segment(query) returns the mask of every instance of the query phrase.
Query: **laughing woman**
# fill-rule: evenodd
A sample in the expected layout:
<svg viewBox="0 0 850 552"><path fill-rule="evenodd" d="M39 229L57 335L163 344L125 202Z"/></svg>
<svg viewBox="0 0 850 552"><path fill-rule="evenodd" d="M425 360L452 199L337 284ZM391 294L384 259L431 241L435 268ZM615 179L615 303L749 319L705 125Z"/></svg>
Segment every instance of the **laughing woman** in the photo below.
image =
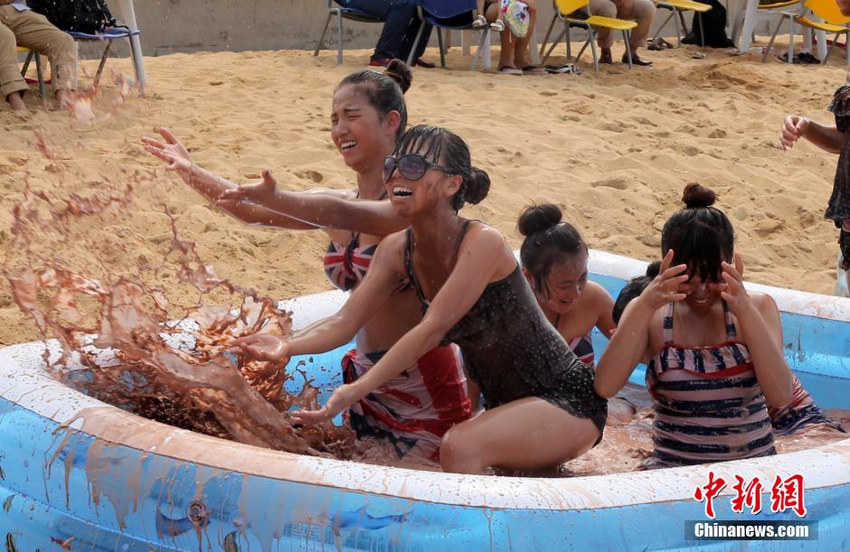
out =
<svg viewBox="0 0 850 552"><path fill-rule="evenodd" d="M424 352L448 341L459 345L471 377L480 385L488 410L446 432L439 454L444 471L481 474L488 466L522 471L548 468L583 454L601 439L606 417L606 402L593 391L593 368L580 362L542 312L511 251L498 231L480 222L461 218L457 212L464 204L481 202L489 190L489 176L472 166L468 146L460 137L440 127L418 126L407 132L392 156L386 158L382 175L395 213L409 223L409 228L383 239L366 278L338 313L284 341L269 335L248 336L234 342L236 352L266 361L287 361L291 355L324 351L342 344L390 298L399 281L410 281L424 313L421 322L408 331L366 375L336 389L322 410L294 412L294 418L305 423L323 423L395 377Z"/></svg>
<svg viewBox="0 0 850 552"><path fill-rule="evenodd" d="M166 142L150 138L143 139L149 152L168 163L192 187L228 213L246 222L288 229L324 229L330 237L330 244L324 258L325 273L335 286L345 291L356 289L370 269L377 245L386 235L404 228L407 221L395 215L387 199L381 176L384 158L392 151L407 126L407 112L403 93L410 84L411 74L405 65L395 59L384 73L368 70L356 72L344 78L334 93L331 120L331 138L347 165L357 174L357 188L352 190L316 190L297 192L278 190L270 174L266 171L260 184L239 186L195 165L182 145L167 130L160 131ZM463 369L456 347L435 346L414 357L397 376L369 395L351 405L350 422L359 435L389 439L400 457L409 455L436 460L442 436L452 426L469 418L471 409L466 393ZM343 360L344 381L351 383L364 375L401 336L420 321L421 314L414 291L402 282L398 282L389 297L353 330L349 339L356 334L356 347Z"/></svg>

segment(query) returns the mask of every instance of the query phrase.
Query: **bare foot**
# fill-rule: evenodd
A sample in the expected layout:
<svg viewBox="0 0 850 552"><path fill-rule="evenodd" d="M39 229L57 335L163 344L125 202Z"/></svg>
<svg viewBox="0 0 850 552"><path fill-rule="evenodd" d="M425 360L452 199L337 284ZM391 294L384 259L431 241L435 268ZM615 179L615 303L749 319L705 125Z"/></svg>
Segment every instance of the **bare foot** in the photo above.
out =
<svg viewBox="0 0 850 552"><path fill-rule="evenodd" d="M6 98L10 106L13 111L26 112L28 111L20 92L12 92Z"/></svg>

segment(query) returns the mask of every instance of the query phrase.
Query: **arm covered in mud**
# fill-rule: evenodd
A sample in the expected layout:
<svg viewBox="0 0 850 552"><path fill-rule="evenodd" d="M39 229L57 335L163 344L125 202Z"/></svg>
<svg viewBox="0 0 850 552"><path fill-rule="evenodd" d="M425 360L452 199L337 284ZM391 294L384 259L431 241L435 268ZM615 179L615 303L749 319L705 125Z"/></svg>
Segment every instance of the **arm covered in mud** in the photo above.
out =
<svg viewBox="0 0 850 552"><path fill-rule="evenodd" d="M313 411L303 410L293 413L293 419L308 424L320 423L331 418L368 394L418 360L423 354L439 345L447 332L465 316L478 300L489 282L504 274L505 269L517 265L513 255L500 234L494 229L487 227L478 231L471 231L461 247L456 264L444 285L438 291L421 322L401 337L369 371L355 381L338 387L322 409Z"/></svg>
<svg viewBox="0 0 850 552"><path fill-rule="evenodd" d="M275 180L268 171L263 171L263 182L257 184L234 187L222 192L216 204L230 210L239 206L246 208L253 206L277 212L315 227L344 229L371 235L384 236L403 229L408 225L406 221L396 215L389 201L383 200L363 200L330 193L295 192L277 189Z"/></svg>
<svg viewBox="0 0 850 552"><path fill-rule="evenodd" d="M214 204L222 194L229 190L239 188L237 184L230 181L196 165L191 159L185 146L172 135L165 127L157 130L165 142L145 136L141 140L150 154L168 163L167 169L177 172L187 184ZM303 222L257 204L239 203L241 204L215 204L222 210L242 221L248 223L296 230L315 229L317 225Z"/></svg>
<svg viewBox="0 0 850 552"><path fill-rule="evenodd" d="M292 356L304 354L326 352L348 343L375 313L398 286L401 278L402 235L387 238L378 246L365 278L358 286L349 299L338 312L297 332L287 342L277 336L260 333L235 339L231 347L232 352L263 361L287 363Z"/></svg>

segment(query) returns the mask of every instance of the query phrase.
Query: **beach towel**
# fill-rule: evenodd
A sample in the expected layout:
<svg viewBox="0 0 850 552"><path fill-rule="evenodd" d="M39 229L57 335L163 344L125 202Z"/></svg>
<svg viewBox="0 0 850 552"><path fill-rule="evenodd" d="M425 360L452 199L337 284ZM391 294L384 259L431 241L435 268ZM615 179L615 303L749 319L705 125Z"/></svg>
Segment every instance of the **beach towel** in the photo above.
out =
<svg viewBox="0 0 850 552"><path fill-rule="evenodd" d="M528 5L519 0L501 0L501 10L504 15L504 19L511 31L513 35L519 38L523 38L527 35L530 23L530 15L528 9Z"/></svg>

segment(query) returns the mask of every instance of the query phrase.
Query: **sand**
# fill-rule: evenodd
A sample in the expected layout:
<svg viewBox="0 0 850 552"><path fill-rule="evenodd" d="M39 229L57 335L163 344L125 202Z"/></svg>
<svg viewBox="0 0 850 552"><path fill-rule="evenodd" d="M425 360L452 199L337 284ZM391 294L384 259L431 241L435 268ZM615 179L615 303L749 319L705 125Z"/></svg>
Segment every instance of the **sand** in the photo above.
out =
<svg viewBox="0 0 850 552"><path fill-rule="evenodd" d="M658 257L660 226L679 205L683 185L694 180L714 188L737 230L737 244L745 262L745 278L754 282L829 294L834 286L837 231L822 216L831 187L836 158L804 143L785 153L775 146L784 114L797 113L828 121L826 108L834 88L846 79L841 52L826 66L790 66L774 60L762 65L759 55L734 57L723 51L708 50L706 59L691 59L696 47L646 53L656 64L651 68L605 67L598 75L584 62L582 75L512 76L468 70L470 60L456 48L449 54L449 71L416 69L408 100L411 123L443 124L469 140L475 164L488 171L494 184L483 204L463 210L465 216L483 219L503 232L515 248L521 243L514 224L521 209L532 202L556 202L583 234L590 247L644 259ZM138 139L160 125L168 127L189 146L196 162L240 183L256 180L263 168L270 168L284 188L352 187L353 179L329 140L329 113L333 88L345 74L365 67L369 51L347 51L345 65L337 66L330 50L315 58L306 51L179 54L146 59L149 82L145 99L133 93L121 104L119 86L107 81L92 105L96 120L87 124L62 111L48 111L31 98L32 115L24 117L0 109L0 246L9 268L20 266L21 253L11 239L12 210L26 184L55 198L116 192L132 181L133 215L79 223L79 242L51 246L47 237L43 249L85 269L97 242L115 270L157 256L170 236L165 206L178 217L182 235L198 242L200 252L221 276L278 298L330 289L318 261L327 243L323 233L280 231L247 226L218 212L142 149ZM0 283L0 345L40 338L34 324L18 311L5 280ZM132 73L129 59L116 59L107 66L116 72ZM40 133L54 157L47 158L35 145ZM425 56L437 60L435 49Z"/></svg>

